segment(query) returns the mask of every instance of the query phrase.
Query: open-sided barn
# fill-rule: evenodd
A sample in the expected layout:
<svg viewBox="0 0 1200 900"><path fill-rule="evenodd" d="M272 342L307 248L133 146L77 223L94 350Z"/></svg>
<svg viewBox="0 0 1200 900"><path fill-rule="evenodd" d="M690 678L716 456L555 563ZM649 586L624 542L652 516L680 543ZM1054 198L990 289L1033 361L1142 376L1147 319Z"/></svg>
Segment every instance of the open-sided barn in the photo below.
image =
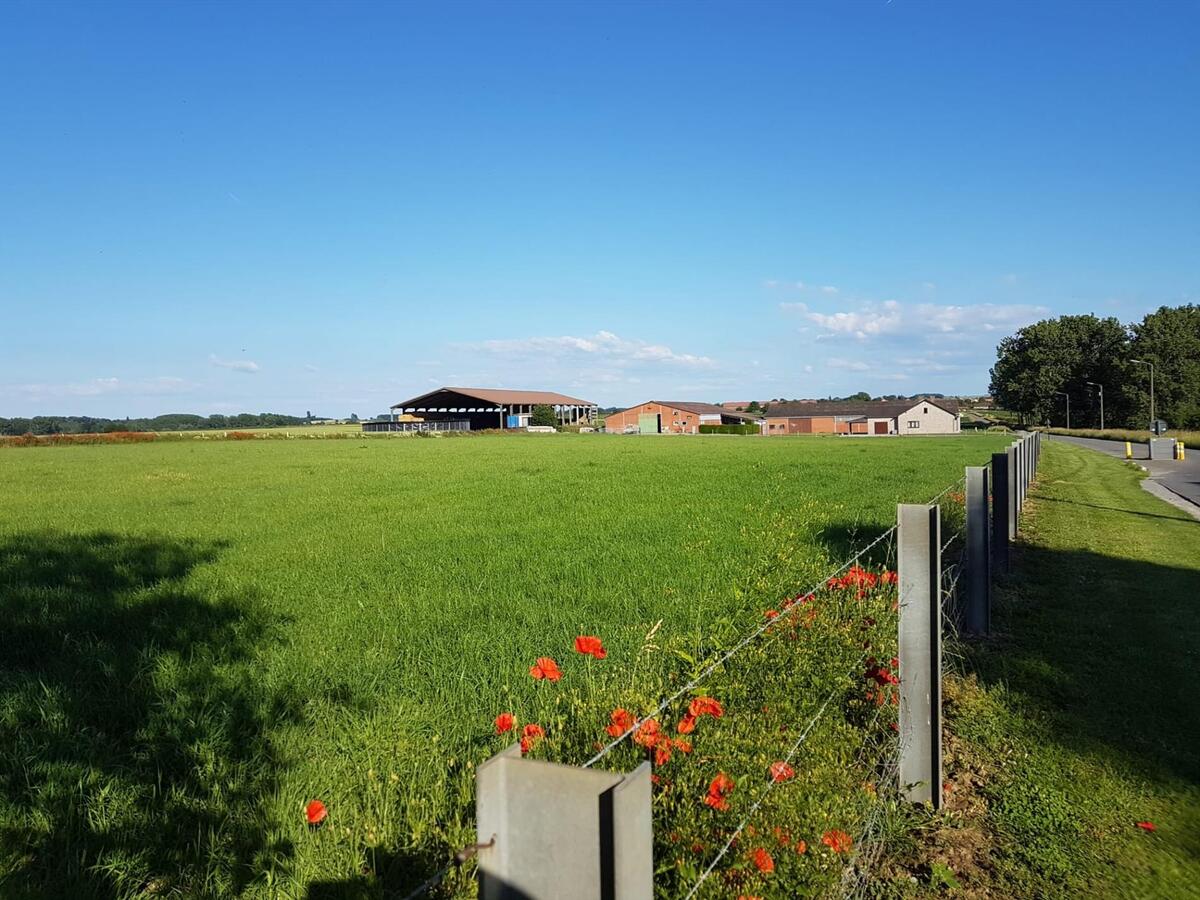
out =
<svg viewBox="0 0 1200 900"><path fill-rule="evenodd" d="M554 392L481 388L443 387L393 405L393 418L363 423L363 431L456 430L523 428L529 425L534 406L545 405L553 408L561 426L595 421L597 410L596 403Z"/></svg>

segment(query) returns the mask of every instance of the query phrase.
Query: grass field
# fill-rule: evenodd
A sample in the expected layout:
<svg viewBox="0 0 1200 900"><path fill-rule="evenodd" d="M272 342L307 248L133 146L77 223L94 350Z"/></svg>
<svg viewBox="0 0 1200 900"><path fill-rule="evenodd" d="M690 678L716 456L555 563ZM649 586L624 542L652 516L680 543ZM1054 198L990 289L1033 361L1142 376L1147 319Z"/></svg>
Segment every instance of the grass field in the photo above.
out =
<svg viewBox="0 0 1200 900"><path fill-rule="evenodd" d="M1200 898L1200 709L1195 678L1200 640L1200 522L1141 490L1139 469L1099 453L1066 444L1049 443L1024 518L1011 574L999 591L995 640L965 648L960 677L948 689L950 728L957 737L950 750L951 805L914 857L949 864L970 896ZM1154 824L1153 832L1138 827L1139 821Z"/></svg>
<svg viewBox="0 0 1200 900"><path fill-rule="evenodd" d="M575 762L588 753L617 701L644 708L699 661L761 620L761 614L892 523L896 501L925 501L1006 442L998 435L892 440L712 438L648 439L594 436L322 441L168 442L129 446L11 448L0 451L0 592L8 653L0 657L0 890L6 896L264 895L367 896L411 886L472 836L472 766L510 742L493 733L493 716L506 709L547 725L546 756ZM778 672L821 690L836 683L847 647L862 640L839 619L788 663L763 655L725 694L726 703L762 704L762 718L810 708L765 675ZM827 821L850 773L839 721L822 734L828 765L813 771L805 822ZM534 658L550 654L564 667L563 691L527 675ZM601 635L609 653L604 662L582 659L569 648L579 634ZM314 797L329 805L329 821L316 831L304 827L303 805ZM835 876L834 862L813 852L784 866L810 866L812 878ZM756 734L716 731L757 761ZM700 751L698 755L721 766L721 750Z"/></svg>

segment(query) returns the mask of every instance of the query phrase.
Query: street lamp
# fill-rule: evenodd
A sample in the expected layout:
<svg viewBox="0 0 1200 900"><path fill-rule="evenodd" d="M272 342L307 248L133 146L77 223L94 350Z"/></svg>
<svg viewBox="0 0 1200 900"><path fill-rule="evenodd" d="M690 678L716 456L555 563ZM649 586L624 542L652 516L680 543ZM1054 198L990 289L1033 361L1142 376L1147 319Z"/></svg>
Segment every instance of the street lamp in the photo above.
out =
<svg viewBox="0 0 1200 900"><path fill-rule="evenodd" d="M1057 394L1066 397L1066 429L1070 431L1070 405L1069 394L1065 392L1054 392Z"/></svg>
<svg viewBox="0 0 1200 900"><path fill-rule="evenodd" d="M1086 384L1096 387L1098 391L1100 403L1100 427L1102 431L1105 429L1104 402L1103 385L1093 382L1087 381Z"/></svg>
<svg viewBox="0 0 1200 900"><path fill-rule="evenodd" d="M1154 389L1154 367L1153 363L1137 359L1129 359L1134 363L1147 365L1150 369L1150 408L1151 430L1155 426L1152 424L1156 421L1155 412Z"/></svg>

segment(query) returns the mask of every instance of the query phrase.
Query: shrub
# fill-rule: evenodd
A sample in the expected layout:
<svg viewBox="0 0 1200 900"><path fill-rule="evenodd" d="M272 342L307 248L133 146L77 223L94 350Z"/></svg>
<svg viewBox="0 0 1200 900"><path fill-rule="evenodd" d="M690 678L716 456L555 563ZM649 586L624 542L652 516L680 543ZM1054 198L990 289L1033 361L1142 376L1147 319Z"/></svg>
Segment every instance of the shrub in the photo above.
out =
<svg viewBox="0 0 1200 900"><path fill-rule="evenodd" d="M700 434L740 434L744 435L761 433L759 426L753 424L735 425L726 425L700 424L699 428Z"/></svg>
<svg viewBox="0 0 1200 900"><path fill-rule="evenodd" d="M256 439L256 435L254 433L241 431L232 431L227 433L227 438L231 440L252 440Z"/></svg>

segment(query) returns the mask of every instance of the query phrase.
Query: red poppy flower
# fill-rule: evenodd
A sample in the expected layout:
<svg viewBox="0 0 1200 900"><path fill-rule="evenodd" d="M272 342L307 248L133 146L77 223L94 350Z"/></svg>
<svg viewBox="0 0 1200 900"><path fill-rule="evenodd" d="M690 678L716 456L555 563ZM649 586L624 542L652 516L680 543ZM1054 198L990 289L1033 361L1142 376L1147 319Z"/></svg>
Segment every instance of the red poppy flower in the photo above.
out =
<svg viewBox="0 0 1200 900"><path fill-rule="evenodd" d="M685 754L691 753L693 748L691 742L685 739L674 739L673 744L675 749Z"/></svg>
<svg viewBox="0 0 1200 900"><path fill-rule="evenodd" d="M601 660L605 658L607 653L603 646L600 638L595 636L580 636L575 638L575 650L579 653L592 656L597 660Z"/></svg>
<svg viewBox="0 0 1200 900"><path fill-rule="evenodd" d="M544 730L540 725L531 723L526 725L522 730L522 736L520 740L520 744L522 755L526 754L544 738Z"/></svg>
<svg viewBox="0 0 1200 900"><path fill-rule="evenodd" d="M1154 832L1156 829L1155 823L1148 821L1135 822L1136 827L1148 832Z"/></svg>
<svg viewBox="0 0 1200 900"><path fill-rule="evenodd" d="M770 766L770 777L773 782L779 782L791 779L795 773L793 768L786 761L777 761Z"/></svg>
<svg viewBox="0 0 1200 900"><path fill-rule="evenodd" d="M608 734L615 738L619 737L631 728L636 720L634 716L623 708L618 708L613 710L610 716L610 723L605 729Z"/></svg>
<svg viewBox="0 0 1200 900"><path fill-rule="evenodd" d="M495 721L495 730L498 735L512 730L515 723L515 718L513 714L509 712L505 712L496 716Z"/></svg>
<svg viewBox="0 0 1200 900"><path fill-rule="evenodd" d="M832 849L835 853L842 853L847 852L852 848L853 842L850 836L845 832L837 829L833 829L824 833L821 839L821 842Z"/></svg>
<svg viewBox="0 0 1200 900"><path fill-rule="evenodd" d="M710 697L702 696L693 699L689 705L689 714L694 718L698 718L705 715L709 715L715 718L719 718L723 716L723 707L719 702Z"/></svg>
<svg viewBox="0 0 1200 900"><path fill-rule="evenodd" d="M728 809L727 797L735 788L735 782L723 772L719 773L710 783L705 800L706 804L715 809L722 810Z"/></svg>
<svg viewBox="0 0 1200 900"><path fill-rule="evenodd" d="M309 825L314 826L321 824L327 817L327 810L325 804L319 800L312 800L305 806L305 813L306 819Z"/></svg>
<svg viewBox="0 0 1200 900"><path fill-rule="evenodd" d="M795 844L795 849L798 854L805 854L807 849L807 845L804 840L800 840Z"/></svg>
<svg viewBox="0 0 1200 900"><path fill-rule="evenodd" d="M690 734L695 730L696 724L696 717L689 713L684 715L677 724L677 731L682 734Z"/></svg>
<svg viewBox="0 0 1200 900"><path fill-rule="evenodd" d="M673 746L672 742L668 740L657 742L654 752L654 766L660 766L664 765L671 759Z"/></svg>
<svg viewBox="0 0 1200 900"><path fill-rule="evenodd" d="M772 873L775 867L773 859L770 853L765 848L757 848L752 855L752 860L755 866L760 872L767 873Z"/></svg>
<svg viewBox="0 0 1200 900"><path fill-rule="evenodd" d="M556 663L552 658L546 657L539 657L534 666L530 668L530 675L536 680L544 679L556 682L561 679L561 673Z"/></svg>
<svg viewBox="0 0 1200 900"><path fill-rule="evenodd" d="M886 570L882 574L882 581L887 584L898 584L898 573L894 571Z"/></svg>
<svg viewBox="0 0 1200 900"><path fill-rule="evenodd" d="M659 741L662 735L659 723L656 719L647 719L639 725L633 735L634 742L644 747L650 748L655 746Z"/></svg>
<svg viewBox="0 0 1200 900"><path fill-rule="evenodd" d="M765 610L764 616L769 619L774 619L779 616L779 612L773 609Z"/></svg>

